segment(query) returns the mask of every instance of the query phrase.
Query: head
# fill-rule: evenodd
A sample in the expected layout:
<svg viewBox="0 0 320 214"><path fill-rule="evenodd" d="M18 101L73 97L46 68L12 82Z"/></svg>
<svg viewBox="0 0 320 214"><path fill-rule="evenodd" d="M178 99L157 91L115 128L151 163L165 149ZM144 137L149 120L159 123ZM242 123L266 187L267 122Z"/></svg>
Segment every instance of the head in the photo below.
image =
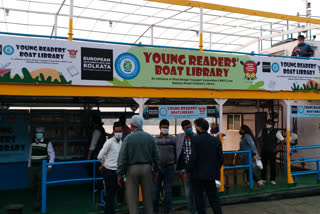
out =
<svg viewBox="0 0 320 214"><path fill-rule="evenodd" d="M250 128L246 125L242 125L239 131L239 134L243 136L246 134L248 134L254 139L253 133L252 132Z"/></svg>
<svg viewBox="0 0 320 214"><path fill-rule="evenodd" d="M210 133L213 134L217 134L219 131L219 126L215 123L211 123L210 128L211 126Z"/></svg>
<svg viewBox="0 0 320 214"><path fill-rule="evenodd" d="M136 115L132 117L132 121L130 127L131 131L133 131L138 128L138 129L142 129L143 127L143 121L144 121L143 117Z"/></svg>
<svg viewBox="0 0 320 214"><path fill-rule="evenodd" d="M169 125L170 125L168 120L166 119L162 119L159 124L159 126L160 130L163 135L168 135L169 131Z"/></svg>
<svg viewBox="0 0 320 214"><path fill-rule="evenodd" d="M114 137L118 140L122 139L122 124L119 122L115 122L113 125L113 129Z"/></svg>
<svg viewBox="0 0 320 214"><path fill-rule="evenodd" d="M119 122L123 125L127 124L126 123L126 116L125 115L121 115L119 118Z"/></svg>
<svg viewBox="0 0 320 214"><path fill-rule="evenodd" d="M185 133L185 134L190 135L193 133L192 124L190 120L183 120L181 124L181 126L183 130Z"/></svg>
<svg viewBox="0 0 320 214"><path fill-rule="evenodd" d="M35 130L35 136L37 140L43 140L44 138L44 134L45 130L44 127L37 127Z"/></svg>
<svg viewBox="0 0 320 214"><path fill-rule="evenodd" d="M103 124L100 116L93 116L92 120L94 128L95 127L102 126Z"/></svg>
<svg viewBox="0 0 320 214"><path fill-rule="evenodd" d="M305 37L303 35L299 35L298 38L298 45L300 45L304 44Z"/></svg>
<svg viewBox="0 0 320 214"><path fill-rule="evenodd" d="M196 130L198 134L200 133L204 133L208 131L209 127L209 125L208 121L203 118L199 118L194 121L194 122Z"/></svg>
<svg viewBox="0 0 320 214"><path fill-rule="evenodd" d="M270 119L268 119L266 123L266 128L269 129L273 128L273 121Z"/></svg>

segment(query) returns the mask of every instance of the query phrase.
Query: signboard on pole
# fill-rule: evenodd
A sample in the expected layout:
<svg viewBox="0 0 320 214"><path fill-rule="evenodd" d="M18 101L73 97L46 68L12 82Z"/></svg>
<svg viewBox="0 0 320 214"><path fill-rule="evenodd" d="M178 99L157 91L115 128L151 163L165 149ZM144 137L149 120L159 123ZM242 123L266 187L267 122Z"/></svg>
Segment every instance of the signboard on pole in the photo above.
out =
<svg viewBox="0 0 320 214"><path fill-rule="evenodd" d="M294 106L295 105L291 106L291 112L290 117L320 117L320 105L300 105Z"/></svg>

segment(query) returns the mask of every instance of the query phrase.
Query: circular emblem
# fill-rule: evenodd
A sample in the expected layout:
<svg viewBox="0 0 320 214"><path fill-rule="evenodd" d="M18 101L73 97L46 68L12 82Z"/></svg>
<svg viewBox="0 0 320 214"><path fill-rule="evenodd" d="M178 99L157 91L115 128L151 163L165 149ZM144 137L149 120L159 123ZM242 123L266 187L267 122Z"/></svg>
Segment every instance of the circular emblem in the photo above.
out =
<svg viewBox="0 0 320 214"><path fill-rule="evenodd" d="M302 114L303 112L304 114L304 106L299 106L298 108L298 112Z"/></svg>
<svg viewBox="0 0 320 214"><path fill-rule="evenodd" d="M280 70L280 68L279 64L275 62L275 63L272 64L272 71L276 73Z"/></svg>
<svg viewBox="0 0 320 214"><path fill-rule="evenodd" d="M167 109L165 108L161 108L160 111L160 115L162 116L166 116L167 114Z"/></svg>
<svg viewBox="0 0 320 214"><path fill-rule="evenodd" d="M136 77L139 74L140 70L140 63L136 56L130 53L123 53L118 56L115 62L115 68L117 73L121 78L126 79L132 79Z"/></svg>
<svg viewBox="0 0 320 214"><path fill-rule="evenodd" d="M11 45L8 45L4 46L3 50L6 55L12 55L14 53L14 49Z"/></svg>

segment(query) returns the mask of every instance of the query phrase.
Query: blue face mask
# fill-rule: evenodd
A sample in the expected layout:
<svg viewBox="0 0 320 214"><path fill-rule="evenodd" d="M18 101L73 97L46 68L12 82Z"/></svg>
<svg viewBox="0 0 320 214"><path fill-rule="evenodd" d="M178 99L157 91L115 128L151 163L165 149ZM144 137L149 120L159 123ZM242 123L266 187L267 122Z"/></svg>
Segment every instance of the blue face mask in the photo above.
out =
<svg viewBox="0 0 320 214"><path fill-rule="evenodd" d="M185 134L189 135L193 133L193 129L191 128L184 130Z"/></svg>
<svg viewBox="0 0 320 214"><path fill-rule="evenodd" d="M44 136L43 133L36 133L35 137L36 135L36 139L41 140L42 140Z"/></svg>

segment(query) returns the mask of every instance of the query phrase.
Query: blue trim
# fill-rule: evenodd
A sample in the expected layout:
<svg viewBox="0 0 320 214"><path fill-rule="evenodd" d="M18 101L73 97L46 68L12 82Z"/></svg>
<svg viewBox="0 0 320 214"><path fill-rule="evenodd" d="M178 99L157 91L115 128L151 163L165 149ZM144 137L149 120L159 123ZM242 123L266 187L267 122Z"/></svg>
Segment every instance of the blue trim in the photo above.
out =
<svg viewBox="0 0 320 214"><path fill-rule="evenodd" d="M314 159L318 159L316 158L320 159L320 157L308 157L304 158L297 158L291 159L291 161L302 160Z"/></svg>
<svg viewBox="0 0 320 214"><path fill-rule="evenodd" d="M103 178L101 177L97 178L85 178L73 179L69 179L61 180L51 181L47 182L47 184L51 184L62 183L72 182L85 181L90 181L99 180L103 180Z"/></svg>
<svg viewBox="0 0 320 214"><path fill-rule="evenodd" d="M42 163L42 210L41 208L42 213L46 213L46 209L47 193L47 160L43 160Z"/></svg>
<svg viewBox="0 0 320 214"><path fill-rule="evenodd" d="M241 168L247 168L251 166L249 165L239 165L235 166L224 166L224 169L228 169Z"/></svg>
<svg viewBox="0 0 320 214"><path fill-rule="evenodd" d="M177 49L186 50L190 50L199 51L199 49L193 48L189 48L170 46L160 46L156 45L138 44L132 43L114 42L110 41L92 40L88 39L74 38L73 41L78 41L91 42L102 43L111 44L126 45L143 47L164 48ZM205 49L203 50L209 52L226 53L239 54L255 56L260 56L277 57L284 58L303 59L320 60L320 58L297 57L293 56L284 56L268 54L259 54L252 52L251 53L245 52L226 51L218 50L213 50ZM53 36L40 35L32 34L12 33L4 32L0 32L0 34L11 35L19 36L32 37L46 38L55 39L63 39L67 40L68 38L67 37Z"/></svg>

